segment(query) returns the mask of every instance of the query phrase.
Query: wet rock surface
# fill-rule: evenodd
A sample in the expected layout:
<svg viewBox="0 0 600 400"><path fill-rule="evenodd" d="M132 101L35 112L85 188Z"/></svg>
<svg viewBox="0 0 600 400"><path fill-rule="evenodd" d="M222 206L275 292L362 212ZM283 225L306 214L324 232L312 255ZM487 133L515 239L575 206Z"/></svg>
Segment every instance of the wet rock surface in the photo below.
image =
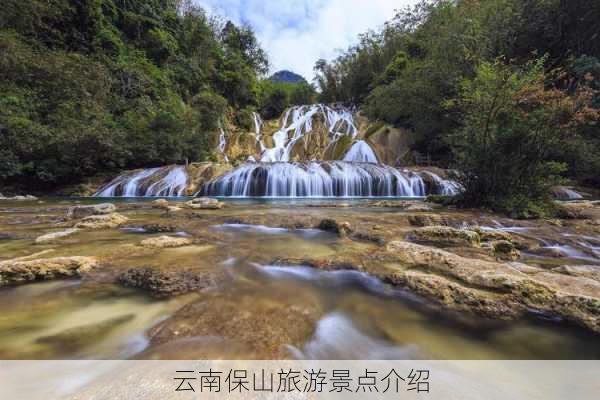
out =
<svg viewBox="0 0 600 400"><path fill-rule="evenodd" d="M91 257L58 257L56 258L29 260L9 260L0 262L0 287L4 286L21 284L38 280L47 280L80 276L83 273L89 271L97 265L96 259Z"/></svg>
<svg viewBox="0 0 600 400"><path fill-rule="evenodd" d="M123 225L128 222L128 218L118 213L111 213L109 214L93 215L84 218L79 222L75 225L75 228L84 229L108 229L117 228Z"/></svg>
<svg viewBox="0 0 600 400"><path fill-rule="evenodd" d="M123 286L140 289L148 292L153 296L157 298L166 298L184 294L206 288L215 286L219 278L216 274L207 272L181 271L162 271L149 267L143 268L134 268L127 271L118 277L118 282Z"/></svg>
<svg viewBox="0 0 600 400"><path fill-rule="evenodd" d="M80 231L80 229L76 228L73 228L62 231L50 233L40 236L36 238L35 242L39 244L53 242L66 237L74 234Z"/></svg>
<svg viewBox="0 0 600 400"><path fill-rule="evenodd" d="M194 210L215 210L224 208L224 203L218 200L213 198L200 197L189 201L185 203L186 208Z"/></svg>
<svg viewBox="0 0 600 400"><path fill-rule="evenodd" d="M86 217L94 215L101 215L110 214L116 212L116 206L111 203L101 203L103 204L87 205L81 205L70 207L67 213L67 217L71 219L77 219Z"/></svg>
<svg viewBox="0 0 600 400"><path fill-rule="evenodd" d="M154 346L184 338L205 337L214 337L230 341L238 346L251 349L259 358L270 359L290 358L289 345L300 346L310 338L321 312L317 304L309 302L297 302L292 299L255 299L231 290L221 293L210 293L198 301L187 305L167 320L151 329L149 335Z"/></svg>
<svg viewBox="0 0 600 400"><path fill-rule="evenodd" d="M445 226L428 226L412 230L408 235L408 239L412 241L426 243L431 243L443 246L457 246L478 247L480 242L480 238L478 233L470 230L462 229L457 229Z"/></svg>
<svg viewBox="0 0 600 400"><path fill-rule="evenodd" d="M175 248L179 247L188 246L194 242L190 239L181 237L163 236L158 237L146 239L140 242L140 246L151 248Z"/></svg>

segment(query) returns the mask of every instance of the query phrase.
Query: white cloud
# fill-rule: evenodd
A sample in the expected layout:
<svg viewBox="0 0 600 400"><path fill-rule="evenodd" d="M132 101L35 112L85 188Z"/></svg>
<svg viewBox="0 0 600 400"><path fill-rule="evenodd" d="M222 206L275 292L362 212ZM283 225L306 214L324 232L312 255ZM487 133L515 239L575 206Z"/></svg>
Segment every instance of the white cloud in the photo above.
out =
<svg viewBox="0 0 600 400"><path fill-rule="evenodd" d="M313 76L313 67L316 60L322 58L330 60L338 56L338 52L357 42L357 35L371 29L377 29L386 21L392 18L397 10L416 3L416 0L264 0L195 0L211 14L218 14L237 23L245 22L253 26L260 41L269 54L272 72L287 69L301 74L310 81Z"/></svg>

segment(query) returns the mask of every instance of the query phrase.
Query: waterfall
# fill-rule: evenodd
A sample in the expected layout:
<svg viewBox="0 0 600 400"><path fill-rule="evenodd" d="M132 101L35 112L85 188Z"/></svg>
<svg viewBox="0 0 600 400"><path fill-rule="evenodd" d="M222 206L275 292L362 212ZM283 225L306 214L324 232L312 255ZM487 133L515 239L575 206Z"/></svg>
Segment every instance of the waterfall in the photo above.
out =
<svg viewBox="0 0 600 400"><path fill-rule="evenodd" d="M318 104L307 106L297 106L289 108L284 115L280 128L273 136L273 142L274 146L271 148L265 148L264 144L260 141L262 153L261 158L261 162L288 162L294 145L308 133L312 132L313 129L312 124L314 115L321 115L328 130L331 141L335 141L343 136L348 135L354 138L359 133L354 123L351 111L345 108L339 109L334 109L328 106ZM258 139L260 137L260 126L255 116L255 122Z"/></svg>
<svg viewBox="0 0 600 400"><path fill-rule="evenodd" d="M343 161L353 162L357 162L378 163L378 160L374 152L367 142L363 140L359 140L353 144L344 157Z"/></svg>
<svg viewBox="0 0 600 400"><path fill-rule="evenodd" d="M430 194L443 194L447 189L448 182L436 176L441 186L432 185L428 194L426 185L421 173L405 170L401 171L392 167L380 164L337 161L315 161L306 163L292 163L282 162L245 164L203 185L198 195L207 196L234 197L393 197L421 197Z"/></svg>
<svg viewBox="0 0 600 400"><path fill-rule="evenodd" d="M95 197L134 197L149 196L154 197L181 196L187 186L188 176L184 167L180 166L166 166L168 167L146 169L132 173L123 174L114 179L93 195Z"/></svg>
<svg viewBox="0 0 600 400"><path fill-rule="evenodd" d="M462 185L456 181L452 180L443 179L437 175L429 171L421 171L420 174L430 178L433 182L434 186L439 187L439 193L434 193L447 196L454 196L461 192L463 189Z"/></svg>
<svg viewBox="0 0 600 400"><path fill-rule="evenodd" d="M229 162L227 155L225 154L226 144L226 140L225 133L222 127L220 127L220 134L218 148L219 152L224 155L224 158L225 162Z"/></svg>

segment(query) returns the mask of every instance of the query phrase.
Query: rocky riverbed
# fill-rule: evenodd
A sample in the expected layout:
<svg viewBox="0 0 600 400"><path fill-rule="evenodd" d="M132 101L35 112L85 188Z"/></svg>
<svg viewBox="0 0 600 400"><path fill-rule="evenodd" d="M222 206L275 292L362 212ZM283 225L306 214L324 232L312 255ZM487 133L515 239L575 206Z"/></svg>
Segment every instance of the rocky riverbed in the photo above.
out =
<svg viewBox="0 0 600 400"><path fill-rule="evenodd" d="M588 201L560 202L562 220L518 221L476 210L458 210L420 201L389 200L313 201L222 201L207 199L166 200L132 199L107 203L102 201L41 199L33 201L4 200L0 205L0 358L96 357L185 358L595 358L600 354L600 204Z"/></svg>

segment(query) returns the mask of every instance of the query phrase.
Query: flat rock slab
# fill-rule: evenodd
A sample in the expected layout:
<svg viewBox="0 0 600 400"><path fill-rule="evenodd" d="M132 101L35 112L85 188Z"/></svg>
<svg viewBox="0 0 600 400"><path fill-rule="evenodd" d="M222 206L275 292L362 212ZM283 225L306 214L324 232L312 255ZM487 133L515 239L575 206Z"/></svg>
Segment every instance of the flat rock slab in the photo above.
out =
<svg viewBox="0 0 600 400"><path fill-rule="evenodd" d="M83 218L80 222L75 225L75 228L84 229L90 229L94 230L98 229L110 229L120 227L128 221L128 218L120 214L116 213L110 213L112 214L94 215Z"/></svg>
<svg viewBox="0 0 600 400"><path fill-rule="evenodd" d="M215 286L219 276L216 274L206 271L162 271L149 267L134 268L127 271L118 278L119 283L125 286L145 290L155 297L160 298L166 298L184 294L209 287Z"/></svg>
<svg viewBox="0 0 600 400"><path fill-rule="evenodd" d="M193 241L187 238L166 236L158 236L160 237L149 238L142 241L140 243L141 246L149 248L174 248L192 245Z"/></svg>
<svg viewBox="0 0 600 400"><path fill-rule="evenodd" d="M62 231L50 233L40 236L34 241L39 244L53 242L57 240L71 235L80 231L80 229L76 228L73 228Z"/></svg>

